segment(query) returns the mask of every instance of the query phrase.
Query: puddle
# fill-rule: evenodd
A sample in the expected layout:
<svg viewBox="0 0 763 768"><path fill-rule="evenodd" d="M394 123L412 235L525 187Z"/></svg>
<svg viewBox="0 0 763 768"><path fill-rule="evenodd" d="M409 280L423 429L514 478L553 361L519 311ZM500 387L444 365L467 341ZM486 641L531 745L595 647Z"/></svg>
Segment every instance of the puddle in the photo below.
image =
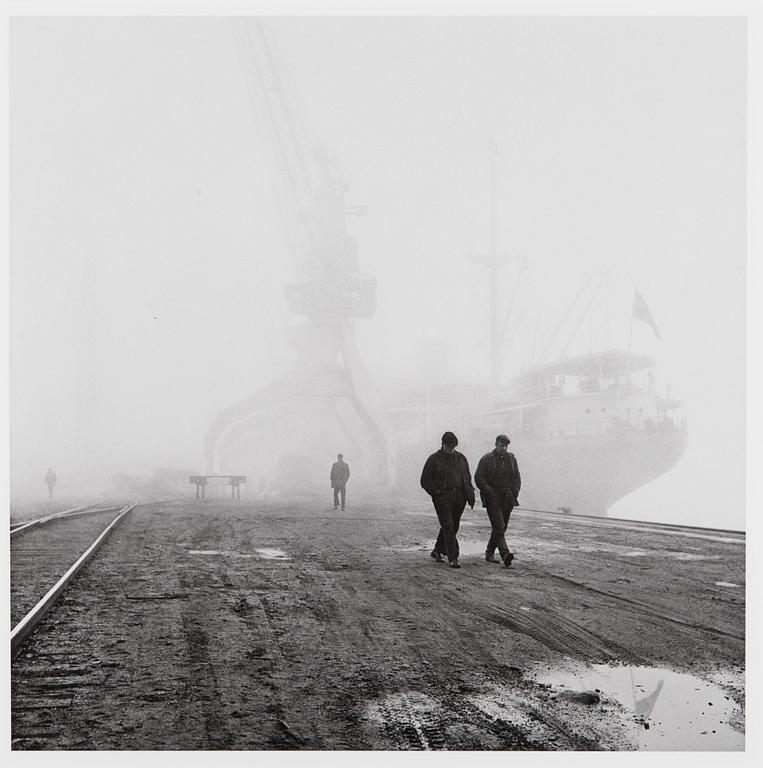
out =
<svg viewBox="0 0 763 768"><path fill-rule="evenodd" d="M254 555L241 553L235 551L223 550L188 550L188 553L194 555L219 555L228 557L243 558L250 558Z"/></svg>
<svg viewBox="0 0 763 768"><path fill-rule="evenodd" d="M256 548L255 551L258 555L260 557L264 559L287 560L291 560L291 558L282 550L274 548Z"/></svg>
<svg viewBox="0 0 763 768"><path fill-rule="evenodd" d="M719 685L688 674L677 673L671 670L648 667L611 667L606 665L580 666L575 668L555 671L537 669L532 677L540 683L550 684L557 695L569 691L600 691L602 699L614 699L635 715L632 737L639 750L714 751L742 751L745 747L745 735L728 724L741 720L739 708Z"/></svg>
<svg viewBox="0 0 763 768"><path fill-rule="evenodd" d="M718 560L720 556L709 556L680 551L649 549L631 549L621 546L597 546L575 545L574 551L580 553L610 553L629 558L646 557L657 557L685 561ZM521 536L513 536L509 530L506 538L510 549L519 553L548 555L549 551L571 551L571 544L564 542L534 541ZM461 558L474 556L478 557L483 556L491 532L486 528L478 540L474 540L475 532L469 532L469 538L458 537ZM433 534L429 542L384 546L385 551L404 552L430 552L437 534Z"/></svg>
<svg viewBox="0 0 763 768"><path fill-rule="evenodd" d="M483 540L478 541L468 540L461 540L459 537L459 544L460 558L467 556L482 556L484 558L486 547L489 537L489 532ZM511 549L512 544L510 538L506 540Z"/></svg>
<svg viewBox="0 0 763 768"><path fill-rule="evenodd" d="M221 556L233 558L251 558L256 556L263 559L286 560L292 560L284 551L274 548L257 548L253 551L257 554L241 553L236 551L226 550L188 550L188 553L193 555L214 556Z"/></svg>
<svg viewBox="0 0 763 768"><path fill-rule="evenodd" d="M713 583L717 586L727 587L734 588L738 588L740 585L733 583L726 582L720 581Z"/></svg>
<svg viewBox="0 0 763 768"><path fill-rule="evenodd" d="M489 535L486 535L484 541L476 542L468 540L464 541L459 536L459 545L460 557L476 555L480 555L484 556L486 546ZM437 537L433 536L429 544L420 543L405 545L396 545L383 547L384 550L398 552L423 552L430 553Z"/></svg>
<svg viewBox="0 0 763 768"><path fill-rule="evenodd" d="M427 546L419 544L414 544L412 545L397 545L381 547L380 549L387 551L402 552L427 552L431 551L432 545Z"/></svg>

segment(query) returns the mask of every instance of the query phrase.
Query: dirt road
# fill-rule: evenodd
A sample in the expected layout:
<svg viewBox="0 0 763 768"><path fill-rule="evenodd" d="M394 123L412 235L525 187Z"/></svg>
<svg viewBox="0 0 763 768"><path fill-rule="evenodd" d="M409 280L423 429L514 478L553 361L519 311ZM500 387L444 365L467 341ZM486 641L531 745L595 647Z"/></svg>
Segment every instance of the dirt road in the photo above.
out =
<svg viewBox="0 0 763 768"><path fill-rule="evenodd" d="M655 527L514 511L508 538L517 558L510 570L483 560L489 528L484 510L465 511L460 536L463 568L456 571L429 558L438 524L427 503L367 504L338 513L321 500L280 503L190 500L139 507L129 515L12 665L13 749L356 749L540 750L611 749L742 749L744 744L744 538L733 534L663 530Z"/></svg>

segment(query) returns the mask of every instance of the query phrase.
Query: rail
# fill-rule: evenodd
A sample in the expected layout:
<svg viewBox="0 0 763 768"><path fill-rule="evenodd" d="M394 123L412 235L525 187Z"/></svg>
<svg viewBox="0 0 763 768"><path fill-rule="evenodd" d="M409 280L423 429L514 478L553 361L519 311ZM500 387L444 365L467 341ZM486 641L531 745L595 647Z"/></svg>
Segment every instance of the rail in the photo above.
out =
<svg viewBox="0 0 763 768"><path fill-rule="evenodd" d="M10 529L11 536L17 533L30 528L34 526L65 517L75 516L81 514L88 514L120 508L116 504L108 505L104 505L99 502L89 504L83 505L66 510L64 510L29 521L18 524Z"/></svg>
<svg viewBox="0 0 763 768"><path fill-rule="evenodd" d="M58 598L73 580L79 572L92 558L112 529L136 506L136 502L132 502L123 508L116 518L108 525L88 548L55 584L12 630L11 635L11 658L15 657L26 640L53 606ZM58 517L65 516L59 513Z"/></svg>

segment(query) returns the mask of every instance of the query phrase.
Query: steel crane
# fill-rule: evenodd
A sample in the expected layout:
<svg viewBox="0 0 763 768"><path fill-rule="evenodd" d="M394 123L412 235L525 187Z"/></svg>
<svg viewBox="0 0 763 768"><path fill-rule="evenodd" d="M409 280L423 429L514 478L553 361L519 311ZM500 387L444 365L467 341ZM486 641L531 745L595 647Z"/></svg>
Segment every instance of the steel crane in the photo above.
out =
<svg viewBox="0 0 763 768"><path fill-rule="evenodd" d="M353 478L385 486L389 479L390 461L388 432L354 337L354 320L373 317L376 303L376 281L358 274L358 241L348 234L347 218L364 210L346 203L347 185L328 151L321 148L310 149L297 114L284 87L273 50L261 20L234 20L236 37L249 59L251 94L262 141L268 145L276 171L277 195L285 223L288 248L293 261L295 279L284 286L287 311L303 319L287 329L287 341L295 353L293 371L238 403L221 411L204 437L207 472L240 472L257 477L265 488L295 484L295 473L302 488L320 483L326 457L341 451L355 460Z"/></svg>

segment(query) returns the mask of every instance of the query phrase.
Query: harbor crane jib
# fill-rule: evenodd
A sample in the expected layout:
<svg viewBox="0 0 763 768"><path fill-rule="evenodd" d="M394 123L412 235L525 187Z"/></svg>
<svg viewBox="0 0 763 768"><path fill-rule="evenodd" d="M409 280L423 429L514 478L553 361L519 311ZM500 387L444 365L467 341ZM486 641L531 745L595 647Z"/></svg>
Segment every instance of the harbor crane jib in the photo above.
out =
<svg viewBox="0 0 763 768"><path fill-rule="evenodd" d="M218 414L205 436L206 471L249 474L252 486L264 490L309 490L325 487L326 462L340 450L352 458L354 487L386 485L390 476L389 440L374 390L354 338L354 321L374 316L376 305L376 280L360 274L357 240L348 233L347 220L364 209L346 204L347 186L331 154L323 148L310 148L279 74L270 42L260 19L234 20L235 34L248 59L251 95L260 136L274 164L274 181L295 278L284 285L286 308L300 320L286 328L287 342L295 355L292 371Z"/></svg>

